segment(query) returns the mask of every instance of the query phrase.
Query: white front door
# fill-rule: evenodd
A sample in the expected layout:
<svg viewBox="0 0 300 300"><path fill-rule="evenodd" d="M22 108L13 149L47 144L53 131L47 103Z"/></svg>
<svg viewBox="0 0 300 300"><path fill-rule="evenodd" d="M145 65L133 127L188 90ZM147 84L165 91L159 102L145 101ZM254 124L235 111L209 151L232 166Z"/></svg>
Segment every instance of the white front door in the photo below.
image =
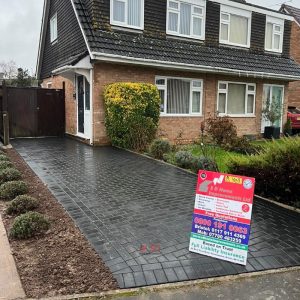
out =
<svg viewBox="0 0 300 300"><path fill-rule="evenodd" d="M77 135L83 137L87 139L91 139L91 125L90 127L91 122L90 99L90 85L86 78L82 75L77 75L76 77L77 85L76 83L77 89Z"/></svg>
<svg viewBox="0 0 300 300"><path fill-rule="evenodd" d="M284 86L278 85L273 85L265 84L263 87L263 91L262 108L264 109L268 100L270 104L274 101L278 103L283 104L284 96ZM263 115L262 116L261 127L261 131L263 134L265 126L271 126L271 123L265 119ZM282 116L280 121L279 119L275 124L277 126L281 128L281 133L282 131Z"/></svg>

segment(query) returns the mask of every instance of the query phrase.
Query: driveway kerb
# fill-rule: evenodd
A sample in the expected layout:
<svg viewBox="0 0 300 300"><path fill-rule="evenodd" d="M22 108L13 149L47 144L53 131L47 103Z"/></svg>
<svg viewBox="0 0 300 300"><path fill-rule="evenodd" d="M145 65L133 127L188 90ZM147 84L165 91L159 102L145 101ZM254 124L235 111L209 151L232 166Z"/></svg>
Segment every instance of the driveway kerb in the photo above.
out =
<svg viewBox="0 0 300 300"><path fill-rule="evenodd" d="M200 287L205 287L212 286L219 283L223 283L234 280L239 280L272 274L276 274L296 271L300 271L300 266L296 266L298 267L293 267L276 269L256 272L248 273L244 273L236 275L232 275L210 278L194 280L182 282L163 284L153 286L139 287L141 288L120 289L106 292L96 293L87 293L71 295L43 298L39 298L39 300L64 300L87 299L91 300L104 299L111 299L128 296L134 296L166 290L170 290L197 286ZM32 298L27 298L27 300L36 300L38 299Z"/></svg>

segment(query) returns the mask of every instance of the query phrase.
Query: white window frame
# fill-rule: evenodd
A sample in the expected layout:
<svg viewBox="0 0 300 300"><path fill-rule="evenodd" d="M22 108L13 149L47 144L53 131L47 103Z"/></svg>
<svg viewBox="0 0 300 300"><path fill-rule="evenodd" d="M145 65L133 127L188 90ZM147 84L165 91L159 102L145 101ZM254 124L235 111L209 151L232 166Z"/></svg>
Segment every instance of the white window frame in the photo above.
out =
<svg viewBox="0 0 300 300"><path fill-rule="evenodd" d="M239 82L231 81L218 81L218 85L217 104L217 111L219 107L219 97L220 93L222 94L226 94L225 113L219 113L220 116L239 117L255 117L256 101L256 84L254 83ZM228 105L228 84L237 84L246 85L245 102L245 113L243 114L229 114L227 113ZM254 113L247 113L247 107L248 95L254 95L253 112ZM226 84L226 89L219 88L221 84ZM249 86L253 86L254 90L253 91L249 90Z"/></svg>
<svg viewBox="0 0 300 300"><path fill-rule="evenodd" d="M265 51L275 52L278 53L282 53L283 44L284 26L284 19L276 18L270 16L266 16L265 31ZM271 49L267 48L267 24L270 23L273 25L272 32L272 47ZM280 35L279 49L275 49L274 44L274 35ZM281 30L279 31L281 32L276 31L274 27L279 26Z"/></svg>
<svg viewBox="0 0 300 300"><path fill-rule="evenodd" d="M167 6L166 27L166 33L170 35L200 40L205 40L205 36L206 14L206 1L202 0L168 0L167 2ZM192 5L191 18L190 23L191 33L190 35L180 34L180 3L185 3L190 4ZM178 16L178 28L177 32L169 30L169 12L176 13ZM201 17L202 19L202 29L201 36L195 35L194 36L193 19L195 17ZM202 9L203 13L201 16L194 13L194 7L198 7ZM178 8L177 10L169 7L169 2L174 2L178 4Z"/></svg>
<svg viewBox="0 0 300 300"><path fill-rule="evenodd" d="M52 82L47 82L47 88L50 89L52 88Z"/></svg>
<svg viewBox="0 0 300 300"><path fill-rule="evenodd" d="M57 41L58 37L57 17L57 13L56 13L51 17L50 22L50 43L53 43Z"/></svg>
<svg viewBox="0 0 300 300"><path fill-rule="evenodd" d="M194 116L203 116L203 79L193 78L176 77L168 76L156 76L155 79L155 83L159 91L160 90L164 90L164 112L160 112L160 116L173 117L180 117L185 116L189 117ZM190 81L190 90L189 109L189 113L187 114L181 114L167 113L167 80L169 79L174 79ZM193 113L192 110L192 106L193 92L200 92L200 112ZM193 82L201 82L201 87L195 87L193 86ZM160 85L156 84L157 80L163 80L166 82L162 85Z"/></svg>
<svg viewBox="0 0 300 300"><path fill-rule="evenodd" d="M115 0L110 0L110 24L113 25L128 28L142 30L144 30L144 4L145 0L140 0L142 1L141 6L141 13L140 11L141 17L141 26L138 26L128 25L128 0L117 0L125 3L125 22L123 22L115 21L113 17L114 16L113 5L113 1Z"/></svg>
<svg viewBox="0 0 300 300"><path fill-rule="evenodd" d="M223 44L235 46L240 47L250 48L251 32L252 13L253 12L237 8L225 5L221 5L220 14L219 35L219 42ZM230 42L230 20L231 14L243 17L246 17L248 20L247 45ZM222 24L227 24L228 26L228 36L227 40L222 39L221 30ZM228 21L222 20L222 14L227 15L228 15Z"/></svg>

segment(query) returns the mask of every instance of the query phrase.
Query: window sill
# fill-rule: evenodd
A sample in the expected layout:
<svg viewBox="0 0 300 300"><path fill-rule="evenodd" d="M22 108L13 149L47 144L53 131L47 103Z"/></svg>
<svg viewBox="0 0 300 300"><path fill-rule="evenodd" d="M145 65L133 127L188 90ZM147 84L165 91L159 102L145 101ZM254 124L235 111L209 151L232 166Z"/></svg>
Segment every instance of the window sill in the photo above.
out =
<svg viewBox="0 0 300 300"><path fill-rule="evenodd" d="M256 115L250 114L219 114L220 117L224 117L237 118L256 118Z"/></svg>
<svg viewBox="0 0 300 300"><path fill-rule="evenodd" d="M58 39L55 40L49 43L52 45L54 45L58 43Z"/></svg>
<svg viewBox="0 0 300 300"><path fill-rule="evenodd" d="M205 37L203 36L204 37L199 37L183 35L178 34L169 32L166 32L167 36L167 38L172 39L176 39L186 41L194 41L194 42L198 41L203 42L205 41Z"/></svg>
<svg viewBox="0 0 300 300"><path fill-rule="evenodd" d="M267 54L271 54L279 56L282 55L282 50L280 51L273 50L265 49L265 53Z"/></svg>
<svg viewBox="0 0 300 300"><path fill-rule="evenodd" d="M220 40L219 42L221 46L227 47L228 48L232 48L241 49L248 50L250 49L250 45L241 45L233 43L222 41Z"/></svg>
<svg viewBox="0 0 300 300"><path fill-rule="evenodd" d="M128 26L127 25L115 24L111 23L111 28L114 30L130 32L135 33L143 33L144 28L142 26L141 28Z"/></svg>
<svg viewBox="0 0 300 300"><path fill-rule="evenodd" d="M201 114L160 114L160 117L165 117L163 118L168 117L186 117L184 118L189 117L203 117L203 115Z"/></svg>

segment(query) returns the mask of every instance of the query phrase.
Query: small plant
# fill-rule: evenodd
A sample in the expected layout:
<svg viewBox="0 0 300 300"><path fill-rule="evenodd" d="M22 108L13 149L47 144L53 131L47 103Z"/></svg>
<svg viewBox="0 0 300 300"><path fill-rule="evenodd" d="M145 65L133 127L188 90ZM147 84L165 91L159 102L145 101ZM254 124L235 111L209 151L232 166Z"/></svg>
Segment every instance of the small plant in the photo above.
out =
<svg viewBox="0 0 300 300"><path fill-rule="evenodd" d="M12 168L13 166L13 164L9 161L0 161L0 170L2 170L8 168Z"/></svg>
<svg viewBox="0 0 300 300"><path fill-rule="evenodd" d="M0 161L9 161L9 159L6 155L0 154Z"/></svg>
<svg viewBox="0 0 300 300"><path fill-rule="evenodd" d="M252 155L253 154L258 154L261 149L261 147L257 145L252 144L247 138L243 137L237 137L233 140L232 140L231 144L224 145L223 148L228 151L236 152L236 153Z"/></svg>
<svg viewBox="0 0 300 300"><path fill-rule="evenodd" d="M266 102L266 104L262 111L262 114L265 120L270 122L272 127L274 127L276 122L280 120L281 119L283 107L281 103L276 101L275 102L275 98L271 103L269 99Z"/></svg>
<svg viewBox="0 0 300 300"><path fill-rule="evenodd" d="M25 194L28 192L28 188L27 184L23 181L8 181L10 182L3 183L0 187L0 198L3 199L9 200L15 198L16 196Z"/></svg>
<svg viewBox="0 0 300 300"><path fill-rule="evenodd" d="M218 171L218 167L215 161L207 157L202 156L198 158L194 158L193 164L191 169L192 169L193 172L198 173L199 170L216 171Z"/></svg>
<svg viewBox="0 0 300 300"><path fill-rule="evenodd" d="M26 195L19 195L10 203L6 211L8 215L17 215L22 214L35 209L39 206L39 202L34 198L30 196Z"/></svg>
<svg viewBox="0 0 300 300"><path fill-rule="evenodd" d="M17 170L13 168L5 168L7 169L0 170L0 184L2 184L8 181L10 181L19 180L21 177L21 173Z"/></svg>
<svg viewBox="0 0 300 300"><path fill-rule="evenodd" d="M222 117L216 115L212 117L211 117L206 120L206 124L205 127L208 134L212 139L214 143L215 143L219 146L222 146L227 144L231 144L233 140L237 138L237 131L236 127L233 122L230 118L226 116Z"/></svg>
<svg viewBox="0 0 300 300"><path fill-rule="evenodd" d="M163 155L171 151L171 146L168 140L160 139L155 139L151 144L149 149L151 156L157 159L163 159Z"/></svg>
<svg viewBox="0 0 300 300"><path fill-rule="evenodd" d="M284 126L284 127L283 131L285 136L291 136L292 134L292 126L291 119L288 118Z"/></svg>
<svg viewBox="0 0 300 300"><path fill-rule="evenodd" d="M43 233L49 229L50 227L50 223L42 214L35 212L28 212L26 213L21 215L16 218L13 224L11 229L10 234L13 238L20 239L25 239L30 238Z"/></svg>
<svg viewBox="0 0 300 300"><path fill-rule="evenodd" d="M194 162L194 158L190 151L178 151L175 155L175 161L176 163L179 167L188 169L192 168Z"/></svg>

